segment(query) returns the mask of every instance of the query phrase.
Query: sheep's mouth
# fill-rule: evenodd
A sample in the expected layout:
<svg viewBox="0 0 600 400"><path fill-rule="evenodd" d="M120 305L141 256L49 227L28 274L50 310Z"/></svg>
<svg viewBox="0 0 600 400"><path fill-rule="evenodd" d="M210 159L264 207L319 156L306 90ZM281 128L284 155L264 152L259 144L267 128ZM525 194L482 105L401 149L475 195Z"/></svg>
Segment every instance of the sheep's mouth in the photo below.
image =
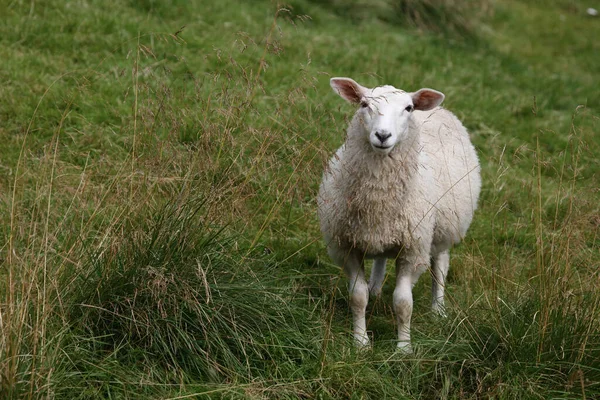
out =
<svg viewBox="0 0 600 400"><path fill-rule="evenodd" d="M382 146L374 145L372 146L378 149L385 150L391 149L394 146Z"/></svg>

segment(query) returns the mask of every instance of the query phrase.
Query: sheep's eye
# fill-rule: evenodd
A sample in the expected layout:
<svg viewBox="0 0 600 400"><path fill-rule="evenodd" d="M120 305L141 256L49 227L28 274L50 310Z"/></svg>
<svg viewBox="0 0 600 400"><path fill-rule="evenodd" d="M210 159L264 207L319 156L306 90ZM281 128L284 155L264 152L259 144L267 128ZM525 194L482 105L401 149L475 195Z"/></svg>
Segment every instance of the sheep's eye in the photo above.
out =
<svg viewBox="0 0 600 400"><path fill-rule="evenodd" d="M364 108L368 107L369 104L367 104L369 103L363 100L360 104L362 108Z"/></svg>
<svg viewBox="0 0 600 400"><path fill-rule="evenodd" d="M411 105L408 106L404 109L409 112L412 112L414 107Z"/></svg>

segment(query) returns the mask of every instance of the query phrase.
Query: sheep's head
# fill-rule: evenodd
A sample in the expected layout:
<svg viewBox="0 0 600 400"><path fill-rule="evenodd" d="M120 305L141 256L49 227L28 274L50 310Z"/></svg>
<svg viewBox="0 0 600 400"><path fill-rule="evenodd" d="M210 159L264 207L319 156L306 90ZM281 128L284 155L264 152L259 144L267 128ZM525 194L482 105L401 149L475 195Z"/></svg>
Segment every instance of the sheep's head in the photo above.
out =
<svg viewBox="0 0 600 400"><path fill-rule="evenodd" d="M350 78L332 78L330 83L335 92L349 102L360 105L357 115L362 123L365 135L374 151L386 155L399 143L408 139L410 122L414 110L426 111L434 108L441 104L444 99L444 94L434 90L426 88L410 93L397 89L392 86L383 86L370 89L360 85Z"/></svg>

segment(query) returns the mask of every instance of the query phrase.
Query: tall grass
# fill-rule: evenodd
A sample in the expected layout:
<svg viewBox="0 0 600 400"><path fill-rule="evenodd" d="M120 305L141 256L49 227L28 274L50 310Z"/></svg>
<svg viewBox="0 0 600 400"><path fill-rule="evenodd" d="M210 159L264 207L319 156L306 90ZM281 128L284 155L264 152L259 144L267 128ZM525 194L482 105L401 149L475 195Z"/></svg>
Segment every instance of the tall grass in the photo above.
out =
<svg viewBox="0 0 600 400"><path fill-rule="evenodd" d="M141 34L132 43L131 76L117 74L116 89L109 86L108 93L121 92L129 106L107 105L94 85L103 87L113 77L102 69L70 73L74 81L60 77L39 100L41 107L57 102L62 116L49 146L30 136L30 131L46 129L35 110L23 137L6 220L11 221L7 232L6 285L2 287L1 397L48 397L83 398L135 392L147 382L159 382L154 390L173 393L186 383L250 384L260 375L266 380L295 374L304 359L316 358L320 331L310 310L297 305L306 301L302 294L289 289L290 281L274 273L278 267L269 248L260 244L260 238L294 190L302 187L297 177L313 154L304 151L287 155L281 128L260 131L247 125L257 110L253 99L262 89L261 71L276 40L277 12L264 44L255 45L240 57L252 53L249 60L221 59L218 51L211 55L217 69L196 78L193 74L175 75L165 64L175 69L185 67L175 55L180 38L176 34ZM91 112L121 112L119 130L124 133L102 156L72 140L81 130L94 139ZM281 175L283 160L297 160L298 164ZM100 135L114 135L114 124L100 131ZM154 53L161 47L174 52L159 57ZM154 392L152 386L138 394L142 399ZM70 91L72 81L89 83ZM233 133L240 131L247 135L234 140ZM260 200L275 193L274 202ZM242 88L238 83L242 77L249 78Z"/></svg>
<svg viewBox="0 0 600 400"><path fill-rule="evenodd" d="M375 1L355 0L346 1L336 0L311 0L311 1L334 11L341 16L356 22L368 21L374 17L385 22L424 32L467 38L476 34L476 30L482 21L489 19L494 15L494 3L489 0L467 1L451 0L447 1L441 0L379 0ZM293 6L298 2L291 2Z"/></svg>
<svg viewBox="0 0 600 400"><path fill-rule="evenodd" d="M151 215L141 217L141 227L117 227L109 242L94 250L81 272L69 275L78 277L72 286L75 293L67 295L75 301L69 317L76 329L87 332L92 337L110 336L112 341L142 350L156 361L161 360L168 369L179 369L193 376L216 379L220 376L250 380L253 370L264 370L276 365L280 368L310 355L310 341L301 333L313 329L308 313L299 313L294 304L296 300L285 289L285 284L273 279L272 271L277 265L261 252L246 253L234 250L234 238L227 238L220 229L212 227L197 214L202 212L203 202L196 205L185 203L165 206Z"/></svg>
<svg viewBox="0 0 600 400"><path fill-rule="evenodd" d="M393 11L393 16L390 20L395 21L403 25L430 32L457 34L464 36L473 34L476 27L481 23L482 19L490 17L493 13L493 4L490 0L468 1L452 0L448 1L438 0L390 0L389 3Z"/></svg>

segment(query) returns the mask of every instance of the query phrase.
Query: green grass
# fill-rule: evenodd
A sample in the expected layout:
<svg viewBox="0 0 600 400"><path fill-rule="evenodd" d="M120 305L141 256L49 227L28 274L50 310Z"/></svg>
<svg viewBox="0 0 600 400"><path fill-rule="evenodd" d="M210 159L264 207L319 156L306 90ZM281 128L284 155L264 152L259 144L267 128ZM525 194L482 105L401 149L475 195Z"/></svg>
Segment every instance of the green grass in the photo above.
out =
<svg viewBox="0 0 600 400"><path fill-rule="evenodd" d="M574 1L481 1L476 9L447 1L442 13L436 2L295 0L284 6L272 2L48 1L0 1L0 138L0 398L377 398L541 398L595 398L600 396L599 203L599 127L600 19L586 16L585 7ZM391 274L381 299L370 304L368 325L374 338L374 350L360 353L353 349L344 276L327 257L318 228L314 201L324 164L344 139L344 129L353 110L329 89L330 76L349 76L367 86L387 83L409 90L428 86L446 93L445 106L457 114L468 128L480 156L484 183L478 212L466 240L453 251L448 287L448 319L440 322L429 310L429 276L423 276L414 291L413 356L395 354Z"/></svg>

